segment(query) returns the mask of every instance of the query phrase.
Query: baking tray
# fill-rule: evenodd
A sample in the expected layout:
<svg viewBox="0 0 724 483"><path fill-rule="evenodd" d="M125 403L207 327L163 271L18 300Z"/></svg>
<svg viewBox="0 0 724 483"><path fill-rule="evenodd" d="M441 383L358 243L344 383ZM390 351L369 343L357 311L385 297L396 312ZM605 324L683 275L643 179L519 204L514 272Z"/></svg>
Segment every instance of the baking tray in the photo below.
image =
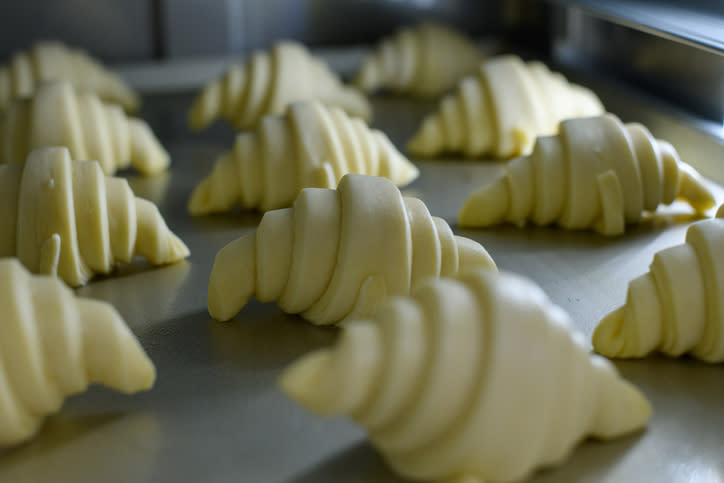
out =
<svg viewBox="0 0 724 483"><path fill-rule="evenodd" d="M223 245L257 226L260 214L240 212L192 219L186 212L187 197L198 181L209 172L215 157L232 146L234 132L220 123L200 135L188 132L184 120L192 98L191 93L146 95L143 113L173 157L171 171L155 179L126 174L137 194L155 200L170 227L189 245L192 254L186 262L156 269L139 260L109 278L97 279L77 293L109 301L119 310L157 366L158 379L152 391L128 397L99 387L69 399L59 414L50 417L35 440L0 454L0 482L283 482L400 482L366 441L364 432L342 418L317 418L287 399L275 384L282 370L295 358L315 348L332 344L338 331L333 328L319 328L280 311L274 304L250 303L232 322L213 322L206 310L207 283L215 254ZM453 223L466 195L498 173L502 163L449 160L418 162L422 176L403 191L424 200L432 214L445 218L457 232L483 243L501 269L522 273L539 283L556 303L565 308L588 339L600 317L623 302L629 280L646 271L655 251L682 242L689 220L686 208L679 204L612 240L590 232L572 232L551 228L505 226L483 230L459 230ZM532 482L724 482L724 366L653 356L641 361L615 362L618 369L650 398L656 411L646 431L611 442L585 441L560 468L538 472ZM381 97L374 99L375 126L386 131L400 148L434 103ZM664 116L670 128L690 129L684 122L665 116L638 97L627 98L622 90L614 89L613 104L638 108L641 115ZM718 202L724 201L724 190L712 182Z"/></svg>

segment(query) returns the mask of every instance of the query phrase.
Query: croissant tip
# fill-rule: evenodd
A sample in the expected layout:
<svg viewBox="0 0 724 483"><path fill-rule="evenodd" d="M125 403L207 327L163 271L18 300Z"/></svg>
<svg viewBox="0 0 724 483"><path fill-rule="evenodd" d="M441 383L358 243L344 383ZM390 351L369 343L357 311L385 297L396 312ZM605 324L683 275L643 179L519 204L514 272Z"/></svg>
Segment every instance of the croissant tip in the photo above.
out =
<svg viewBox="0 0 724 483"><path fill-rule="evenodd" d="M697 197L692 196L689 200L689 204L693 207L696 212L700 214L704 213L715 207L716 207L716 200L713 195L709 190L702 190Z"/></svg>
<svg viewBox="0 0 724 483"><path fill-rule="evenodd" d="M459 264L461 269L471 267L479 267L496 272L498 272L498 268L493 258L481 244L471 239L463 237L455 236L458 247Z"/></svg>
<svg viewBox="0 0 724 483"><path fill-rule="evenodd" d="M134 394L140 392L149 390L154 386L156 379L156 369L152 361L145 352L138 342L134 338L133 343L124 345L125 349L123 367L118 374L118 376L99 377L97 382L99 382L113 388L125 394Z"/></svg>
<svg viewBox="0 0 724 483"><path fill-rule="evenodd" d="M136 168L145 176L152 176L160 174L168 170L170 163L170 155L161 147L159 153L149 157L145 162L136 164Z"/></svg>
<svg viewBox="0 0 724 483"><path fill-rule="evenodd" d="M133 383L126 388L128 393L133 393L150 390L154 386L156 378L156 368L144 352L142 362L139 361L133 369L133 374L128 378Z"/></svg>
<svg viewBox="0 0 724 483"><path fill-rule="evenodd" d="M328 350L320 350L303 357L295 362L288 368L283 373L279 379L278 383L282 390L292 399L312 412L323 413L320 402L318 399L319 392L316 387L325 369L330 363L330 354Z"/></svg>
<svg viewBox="0 0 724 483"><path fill-rule="evenodd" d="M147 123L143 120L136 118L129 118L131 130L131 164L144 175L153 175L158 174L167 170L170 164L170 156L168 152L161 144Z"/></svg>
<svg viewBox="0 0 724 483"><path fill-rule="evenodd" d="M402 174L399 179L399 183L395 183L399 186L405 186L411 183L419 177L420 171L418 167L414 165L411 161L403 157L401 160L402 166Z"/></svg>
<svg viewBox="0 0 724 483"><path fill-rule="evenodd" d="M237 304L230 300L218 281L216 281L215 272L217 271L212 268L212 273L208 288L207 301L207 309L210 316L215 320L222 322L226 322L230 320L239 312L240 308Z"/></svg>
<svg viewBox="0 0 724 483"><path fill-rule="evenodd" d="M200 117L195 115L192 112L189 116L187 121L189 129L194 132L199 132L206 128L209 123Z"/></svg>
<svg viewBox="0 0 724 483"><path fill-rule="evenodd" d="M209 280L207 305L209 313L215 320L226 321L234 317L246 304L251 296L255 294L256 284L256 266L255 262L256 250L256 231L244 235L226 245L216 255Z"/></svg>
<svg viewBox="0 0 724 483"><path fill-rule="evenodd" d="M424 137L418 134L416 134L407 142L406 147L407 152L408 152L414 156L425 157L432 155L432 150L428 148L427 143Z"/></svg>
<svg viewBox="0 0 724 483"><path fill-rule="evenodd" d="M210 316L215 320L222 322L226 322L232 319L246 303L246 299L242 301L241 305L237 304L236 301L231 299L224 289L224 284L218 280L220 270L214 265L208 287L207 302L207 309Z"/></svg>
<svg viewBox="0 0 724 483"><path fill-rule="evenodd" d="M190 255L190 251L187 245L175 234L171 234L171 237L169 241L170 248L169 253L170 262L174 262L185 259Z"/></svg>
<svg viewBox="0 0 724 483"><path fill-rule="evenodd" d="M207 305L207 310L212 318L217 321L222 322L227 322L231 320L235 314L229 309L219 305L217 302L213 302L210 295Z"/></svg>
<svg viewBox="0 0 724 483"><path fill-rule="evenodd" d="M211 186L210 179L206 178L193 190L187 206L189 213L193 216L199 216L209 214L214 211L210 205Z"/></svg>
<svg viewBox="0 0 724 483"><path fill-rule="evenodd" d="M129 90L125 95L122 104L124 108L129 114L133 114L137 113L140 109L142 102L140 96Z"/></svg>
<svg viewBox="0 0 724 483"><path fill-rule="evenodd" d="M209 117L204 115L203 93L197 97L190 109L187 116L187 122L188 126L192 131L197 132L201 131L209 125L211 121Z"/></svg>
<svg viewBox="0 0 724 483"><path fill-rule="evenodd" d="M635 424L631 431L634 431L640 429L645 426L650 419L654 412L652 404L650 402L640 390L632 384L626 381L628 388L632 395L633 402L632 406L634 409L634 413L638 415L639 424Z"/></svg>
<svg viewBox="0 0 724 483"><path fill-rule="evenodd" d="M502 222L508 207L510 197L507 184L504 177L500 177L490 184L483 187L471 194L465 202L458 215L458 224L462 227L485 227L494 225Z"/></svg>
<svg viewBox="0 0 724 483"><path fill-rule="evenodd" d="M131 394L150 389L155 384L156 370L152 361L117 311L110 304L96 300L79 298L77 304L83 325L83 340L85 349L89 382L102 384L126 394ZM113 364L108 358L112 356Z"/></svg>
<svg viewBox="0 0 724 483"><path fill-rule="evenodd" d="M354 87L363 92L368 93L375 91L377 89L379 84L377 72L375 72L374 65L373 63L365 63L352 80L351 83Z"/></svg>
<svg viewBox="0 0 724 483"><path fill-rule="evenodd" d="M617 417L613 418L613 422L604 428L599 428L592 433L603 439L610 439L633 433L644 429L648 423L653 413L653 408L651 404L642 392L632 383L624 379L619 379L616 393L615 400L609 398L609 408L616 413Z"/></svg>
<svg viewBox="0 0 724 483"><path fill-rule="evenodd" d="M624 307L622 306L605 316L595 329L592 338L592 344L596 352L602 355L610 358L621 357L624 347L624 336L623 332L624 316Z"/></svg>
<svg viewBox="0 0 724 483"><path fill-rule="evenodd" d="M440 133L441 128L438 124L437 118L433 115L429 115L422 122L421 126L408 142L406 146L408 152L413 155L423 157L431 157L441 152L444 148L444 141Z"/></svg>

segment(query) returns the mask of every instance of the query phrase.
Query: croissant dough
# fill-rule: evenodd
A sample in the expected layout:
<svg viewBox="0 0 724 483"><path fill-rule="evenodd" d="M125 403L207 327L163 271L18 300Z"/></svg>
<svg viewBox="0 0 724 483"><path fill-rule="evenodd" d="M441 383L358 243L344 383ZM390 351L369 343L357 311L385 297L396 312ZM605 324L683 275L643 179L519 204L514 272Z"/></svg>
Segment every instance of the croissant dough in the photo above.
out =
<svg viewBox="0 0 724 483"><path fill-rule="evenodd" d="M32 97L20 99L12 103L6 111L0 115L0 163L22 163L33 149L46 146L67 146L74 159L94 159L99 161L105 173L110 174L131 165L143 174L150 175L166 170L169 164L169 156L144 120L127 116L119 106L101 102L95 93L88 91L76 91L68 81L51 81L38 86Z"/></svg>
<svg viewBox="0 0 724 483"><path fill-rule="evenodd" d="M724 362L724 253L724 209L720 207L716 218L692 224L687 231L685 243L660 251L655 255L649 272L633 280L629 286L625 305L605 316L593 333L593 346L596 351L608 357L632 358L643 357L656 350L675 357L688 353L701 360L712 363Z"/></svg>
<svg viewBox="0 0 724 483"><path fill-rule="evenodd" d="M38 86L47 81L54 80L66 80L80 90L94 92L105 101L122 105L128 112L135 112L140 104L139 96L115 73L108 70L82 50L71 48L58 41L37 42L29 50L15 53L8 64L0 67L0 111L4 110L13 100L33 95Z"/></svg>
<svg viewBox="0 0 724 483"><path fill-rule="evenodd" d="M605 235L619 235L624 232L626 223L638 223L644 210L653 211L661 204L670 204L677 198L686 201L698 212L703 212L715 205L714 197L694 169L680 160L677 152L668 142L655 139L645 127L636 123L623 124L612 113L597 117L563 120L558 136L539 137L530 156L513 159L506 167L502 175L470 196L459 213L459 225L464 226L489 226L505 221L515 223L531 220L538 225L545 225L555 222L567 229L592 228Z"/></svg>
<svg viewBox="0 0 724 483"><path fill-rule="evenodd" d="M443 98L438 111L427 116L418 131L408 143L408 149L413 155L429 157L445 152L461 153L470 157L490 155L505 158L528 153L534 144L536 136L551 135L557 132L559 122L568 118L593 116L605 113L599 98L591 91L581 86L569 83L561 74L550 71L544 64L535 61L525 63L517 56L507 55L490 59L482 64L476 76L467 77L461 81L455 92Z"/></svg>
<svg viewBox="0 0 724 483"><path fill-rule="evenodd" d="M291 104L283 117L266 115L256 131L239 134L233 149L223 155L217 160L212 173L193 191L188 209L194 215L226 211L239 201L246 208L259 208L264 211L290 206L303 187L335 188L344 174L355 173L384 176L399 185L406 185L419 175L418 169L396 150L385 134L368 128L362 120L348 117L339 107L326 107L315 100Z"/></svg>
<svg viewBox="0 0 724 483"><path fill-rule="evenodd" d="M135 198L125 179L105 176L96 161L72 161L65 147L51 147L33 150L25 164L0 165L0 257L15 256L33 273L56 274L71 286L83 285L96 273L108 274L118 262L130 262L135 254L142 255L154 264L171 263L185 258L190 253L184 243L169 230L155 205L143 199Z"/></svg>
<svg viewBox="0 0 724 483"><path fill-rule="evenodd" d="M432 97L437 96L454 87L461 78L474 73L483 59L483 54L470 40L461 34L441 24L424 23L414 28L404 28L391 37L383 40L373 54L365 59L353 82L359 88L365 92L372 92L381 88L422 97Z"/></svg>
<svg viewBox="0 0 724 483"><path fill-rule="evenodd" d="M275 44L269 52L255 52L246 63L233 65L219 78L206 85L201 93L195 100L189 113L189 124L193 130L201 130L220 117L228 121L239 130L255 127L262 117L268 114L282 115L289 103L305 100L319 100L325 104L339 106L350 114L367 120L371 119L371 106L365 97L356 89L345 86L323 61L312 56L302 44L286 41Z"/></svg>
<svg viewBox="0 0 724 483"><path fill-rule="evenodd" d="M384 178L353 174L343 176L337 189L304 188L291 208L270 211L265 214L257 230L230 243L217 254L211 274L208 295L208 306L211 316L219 320L228 320L238 313L252 295L262 302L275 301L286 313L298 313L315 324L331 324L350 316L371 314L388 295L405 294L423 277L451 275L466 266L482 266L495 270L495 264L483 247L472 240L454 235L445 221L430 215L424 203L415 198L404 198L392 182Z"/></svg>
<svg viewBox="0 0 724 483"><path fill-rule="evenodd" d="M38 430L45 416L59 410L66 396L84 391L90 383L100 383L124 393L132 393L148 389L154 384L155 368L134 336L112 306L104 302L78 298L58 278L30 275L16 259L1 259L0 264L0 376L0 447L16 444L31 438Z"/></svg>
<svg viewBox="0 0 724 483"><path fill-rule="evenodd" d="M335 347L318 350L301 358L283 373L279 383L288 395L311 411L325 415L348 415L368 430L372 442L397 472L412 480L509 482L522 480L538 467L560 464L585 436L609 439L643 428L651 415L651 407L640 391L620 377L609 361L588 352L583 336L574 329L566 312L553 304L536 284L519 276L477 269L462 270L456 278L428 279L410 296L390 298L370 320L348 321Z"/></svg>

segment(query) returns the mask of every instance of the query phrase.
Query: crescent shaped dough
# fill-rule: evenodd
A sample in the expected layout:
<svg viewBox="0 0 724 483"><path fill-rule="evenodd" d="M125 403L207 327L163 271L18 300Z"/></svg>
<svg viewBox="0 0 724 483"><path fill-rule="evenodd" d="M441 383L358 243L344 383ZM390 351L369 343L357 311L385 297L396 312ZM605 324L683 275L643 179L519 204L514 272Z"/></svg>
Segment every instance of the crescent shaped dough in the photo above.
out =
<svg viewBox="0 0 724 483"><path fill-rule="evenodd" d="M315 100L291 104L283 116L265 116L256 131L239 134L232 150L222 155L216 162L212 173L194 190L189 203L189 213L196 215L226 211L239 201L246 209L258 208L264 211L291 206L301 189L306 187L335 188L342 176L350 172L387 177L398 185L406 185L418 176L419 170L402 155L382 132L368 128L362 120L348 117L339 107L326 107Z"/></svg>
<svg viewBox="0 0 724 483"><path fill-rule="evenodd" d="M605 316L593 333L593 346L596 351L608 357L629 358L643 357L654 351L677 357L687 353L701 360L712 363L724 363L724 244L724 208L720 207L716 218L692 224L687 231L685 243L658 252L651 263L649 272L630 282L625 305Z"/></svg>
<svg viewBox="0 0 724 483"><path fill-rule="evenodd" d="M318 100L324 104L339 106L350 114L369 121L371 117L371 106L365 97L356 89L345 86L321 59L313 57L301 43L284 41L276 44L267 52L255 52L246 63L233 65L219 78L206 85L194 102L189 113L189 126L195 130L202 130L219 117L226 120L239 130L255 127L263 116L270 114L281 115L290 103L306 100Z"/></svg>
<svg viewBox="0 0 724 483"><path fill-rule="evenodd" d="M525 480L536 468L560 464L585 436L611 439L643 428L651 415L651 405L637 389L619 376L614 366L600 356L589 354L583 335L575 330L568 315L531 281L515 275L470 268L455 277L426 281L410 296L390 298L370 320L347 321L335 346L305 355L282 374L280 385L290 397L318 415L347 415L367 430L372 443L384 456L393 469L405 477L417 481L466 481L505 482Z"/></svg>
<svg viewBox="0 0 724 483"><path fill-rule="evenodd" d="M27 51L16 52L6 66L0 66L0 112L7 108L11 101L21 98L32 96L40 85L49 80L66 80L80 90L94 92L105 101L122 105L126 111L136 112L140 104L140 98L118 75L106 68L82 50L69 47L58 41L37 42Z"/></svg>
<svg viewBox="0 0 724 483"><path fill-rule="evenodd" d="M46 416L59 410L65 397L82 392L92 383L98 383L128 394L152 388L155 378L155 367L112 305L103 302L79 298L57 278L45 276L33 276L15 259L1 259L0 264L0 376L0 447L17 444L33 437Z"/></svg>
<svg viewBox="0 0 724 483"><path fill-rule="evenodd" d="M167 169L170 161L169 155L156 138L146 122L137 118L127 116L119 106L101 102L97 95L89 91L77 91L68 81L51 81L38 86L33 95L13 102L4 113L0 114L0 163L23 163L32 149L48 146L66 146L74 159L94 159L99 161L106 174L113 174L118 170L131 165L144 175L156 174Z"/></svg>
<svg viewBox="0 0 724 483"><path fill-rule="evenodd" d="M406 93L422 97L435 97L454 87L461 78L475 73L483 58L482 52L465 36L443 25L431 23L424 23L414 28L404 28L391 37L382 40L375 52L365 59L353 82L359 88L365 92L372 92L382 88L401 93Z"/></svg>
<svg viewBox="0 0 724 483"><path fill-rule="evenodd" d="M530 219L537 225L557 224L566 229L593 229L605 235L620 235L625 231L625 225L638 222L644 211L655 211L660 204L671 204L676 198L686 201L698 212L702 213L715 205L714 197L694 169L680 160L677 152L668 142L655 139L645 127L636 123L624 124L611 113L598 117L563 120L558 136L538 137L532 154L511 160L502 175L470 196L459 213L460 226L483 227L505 222L520 223Z"/></svg>
<svg viewBox="0 0 724 483"><path fill-rule="evenodd" d="M335 324L348 316L371 314L388 295L407 294L412 286L425 277L451 275L466 266L482 266L495 270L495 264L483 247L472 240L454 235L445 221L430 215L424 203L415 198L405 198L389 179L362 175L350 174L343 177L337 189L304 188L292 207L267 212L256 230L228 244L216 256L209 283L208 311L216 320L228 320L241 310L251 296L262 302L276 301L286 313L298 313L315 324Z"/></svg>
<svg viewBox="0 0 724 483"><path fill-rule="evenodd" d="M188 256L189 252L183 242L170 231L154 204L134 196L125 179L105 176L96 161L72 161L68 150L63 147L50 147L33 150L25 164L0 165L0 257L17 256L32 273L56 274L71 286L82 286L96 273L109 274L118 262L129 263L135 254L143 256L156 265L175 262Z"/></svg>
<svg viewBox="0 0 724 483"><path fill-rule="evenodd" d="M427 116L418 131L408 143L408 150L415 156L432 157L443 152L460 153L469 157L492 155L503 158L529 153L537 136L556 134L559 121L570 118L592 116L604 113L604 109L598 97L591 91L581 86L569 83L561 74L550 71L544 64L535 61L525 63L517 56L508 55L493 58L483 63L476 76L467 77L460 82L455 92L443 98L437 111Z"/></svg>

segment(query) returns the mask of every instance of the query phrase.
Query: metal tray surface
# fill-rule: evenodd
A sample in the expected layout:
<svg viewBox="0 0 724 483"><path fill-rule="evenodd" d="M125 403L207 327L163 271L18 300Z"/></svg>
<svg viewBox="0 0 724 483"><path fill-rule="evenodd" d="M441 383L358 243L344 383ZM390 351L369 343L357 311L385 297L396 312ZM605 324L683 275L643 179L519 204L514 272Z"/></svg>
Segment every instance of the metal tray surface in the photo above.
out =
<svg viewBox="0 0 724 483"><path fill-rule="evenodd" d="M285 397L275 384L285 365L310 350L334 342L336 328L318 328L281 312L275 305L252 302L230 323L213 322L206 310L207 284L215 253L228 242L257 225L261 214L241 212L193 219L186 212L186 201L195 184L208 172L216 156L231 147L234 132L219 123L204 133L192 134L185 128L185 115L192 96L181 94L148 96L143 112L174 159L170 173L150 180L127 174L135 193L155 200L170 227L186 241L192 253L187 262L156 269L140 260L109 278L97 279L77 292L82 295L107 300L118 308L157 366L158 381L152 391L128 397L99 387L69 398L59 414L49 417L38 437L28 443L0 453L0 482L155 482L400 482L366 440L363 432L345 419L321 419L310 414ZM553 228L503 226L495 229L463 231L454 226L456 214L466 196L501 169L501 162L420 161L421 177L403 191L425 200L432 214L446 218L458 233L482 242L502 269L521 273L535 280L569 313L588 339L600 317L623 302L629 280L646 271L655 251L682 242L689 220L684 206L676 205L618 238L610 239L588 232L569 232ZM558 468L537 472L533 482L724 482L724 366L655 356L641 361L615 362L619 370L649 397L656 409L647 431L611 442L586 441ZM376 126L385 130L400 148L432 104L389 98L375 99ZM724 190L713 184L719 202L724 201Z"/></svg>

